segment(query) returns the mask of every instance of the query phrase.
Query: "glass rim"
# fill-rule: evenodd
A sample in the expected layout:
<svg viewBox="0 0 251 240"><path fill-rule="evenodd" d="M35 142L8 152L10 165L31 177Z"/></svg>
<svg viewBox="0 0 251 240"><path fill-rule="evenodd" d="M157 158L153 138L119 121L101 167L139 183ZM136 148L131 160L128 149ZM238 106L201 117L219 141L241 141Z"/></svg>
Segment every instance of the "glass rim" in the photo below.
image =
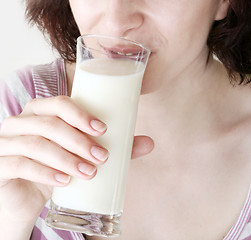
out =
<svg viewBox="0 0 251 240"><path fill-rule="evenodd" d="M90 38L99 37L109 39L116 39L127 42L133 45L136 45L143 49L142 53L143 52L145 51L149 54L146 55L150 55L151 52L149 48L146 47L142 44L136 41L128 39L129 38L113 36L109 35L99 34L83 34L85 35L80 35L77 39L77 43L82 45L81 46L81 47L99 52L99 50L88 47L85 45L83 43L80 39L86 38Z"/></svg>

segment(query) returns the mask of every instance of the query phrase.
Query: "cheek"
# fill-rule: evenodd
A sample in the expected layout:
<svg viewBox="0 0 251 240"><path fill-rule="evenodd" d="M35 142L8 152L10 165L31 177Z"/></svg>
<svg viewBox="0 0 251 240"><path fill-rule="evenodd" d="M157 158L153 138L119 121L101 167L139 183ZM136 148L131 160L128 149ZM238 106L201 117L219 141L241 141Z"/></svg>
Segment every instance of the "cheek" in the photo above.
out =
<svg viewBox="0 0 251 240"><path fill-rule="evenodd" d="M145 75L141 92L146 93L150 90L155 90L161 87L162 83L168 79L171 79L181 72L199 56L207 57L206 50L207 52L206 44L208 35L213 19L212 12L209 11L210 7L202 4L195 9L190 9L187 6L187 11L185 11L186 7L174 8L170 11L163 12L162 15L155 14L151 16L152 22L154 22L154 27L155 31L152 31L154 36L158 36L157 42L160 43L156 58L149 62L148 68Z"/></svg>
<svg viewBox="0 0 251 240"><path fill-rule="evenodd" d="M172 40L172 42L182 43L189 42L191 43L192 40L198 41L207 39L207 36L211 27L213 21L216 8L215 0L194 0L188 1L190 3L185 3L186 2L181 0L180 4L175 1L170 1L170 3L166 10L156 15L156 25L159 26L160 31L164 36L168 40ZM162 20L165 19L165 21Z"/></svg>
<svg viewBox="0 0 251 240"><path fill-rule="evenodd" d="M165 40L165 47L167 58L171 57L170 62L174 59L179 60L185 57L184 53L190 57L189 55L193 55L198 54L205 49L209 32L213 21L213 17L209 7L205 4L193 9L188 8L185 12L185 9L180 9L177 11L169 12L170 14L166 18L165 22L161 21L161 16L156 24L159 26L159 30Z"/></svg>
<svg viewBox="0 0 251 240"><path fill-rule="evenodd" d="M80 31L81 35L91 33L94 31L92 29L96 26L98 21L99 21L101 14L101 12L102 4L97 4L97 1L84 0L82 1L76 0L72 0L71 2L71 6L72 12L78 27Z"/></svg>

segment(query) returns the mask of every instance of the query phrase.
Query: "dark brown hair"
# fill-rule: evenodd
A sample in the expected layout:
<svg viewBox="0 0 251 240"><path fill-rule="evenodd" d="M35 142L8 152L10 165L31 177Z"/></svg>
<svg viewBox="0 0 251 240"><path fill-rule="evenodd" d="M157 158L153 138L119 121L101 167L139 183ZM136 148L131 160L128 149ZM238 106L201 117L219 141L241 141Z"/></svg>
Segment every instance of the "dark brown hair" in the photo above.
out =
<svg viewBox="0 0 251 240"><path fill-rule="evenodd" d="M251 82L251 20L250 16L251 8L251 0L230 0L230 6L226 18L222 20L214 22L208 38L208 43L209 51L217 56L220 61L224 64L233 80L238 81L239 84ZM38 27L48 39L53 47L57 50L62 58L70 62L74 62L76 59L76 40L80 33L73 16L71 10L68 0L25 0L26 4L26 17L31 24L36 24Z"/></svg>
<svg viewBox="0 0 251 240"><path fill-rule="evenodd" d="M218 58L225 66L229 72L230 75L232 75L232 79L236 79L235 75L238 73L240 77L239 84L251 82L251 14L251 0L230 0L230 7L228 11L227 15L225 19L219 21L215 21L212 27L208 40L208 45L210 52L215 54Z"/></svg>
<svg viewBox="0 0 251 240"><path fill-rule="evenodd" d="M74 62L76 59L76 40L80 33L77 26L72 14L70 6L68 0L25 0L26 4L26 17L29 22L33 25L35 24L42 32L47 39L51 43L52 47L56 49L62 58L70 62Z"/></svg>

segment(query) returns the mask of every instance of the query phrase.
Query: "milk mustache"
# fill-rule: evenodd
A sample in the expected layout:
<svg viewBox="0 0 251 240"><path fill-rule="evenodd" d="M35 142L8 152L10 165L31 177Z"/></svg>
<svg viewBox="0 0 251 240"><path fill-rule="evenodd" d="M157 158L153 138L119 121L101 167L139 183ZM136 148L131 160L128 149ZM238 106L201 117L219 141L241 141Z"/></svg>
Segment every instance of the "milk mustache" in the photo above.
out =
<svg viewBox="0 0 251 240"><path fill-rule="evenodd" d="M103 136L92 138L97 142L108 150L110 155L108 161L104 164L97 167L97 175L91 180L86 180L73 178L68 186L61 188L58 187L54 189L52 199L55 204L62 207L87 212L92 212L100 214L113 215L121 213L123 209L127 170L129 166L131 155L137 109L144 70L144 64L139 64L139 69L135 70L135 61L131 60L130 59L94 59L86 60L77 65L73 84L72 95L73 99L91 114L107 124L107 131Z"/></svg>

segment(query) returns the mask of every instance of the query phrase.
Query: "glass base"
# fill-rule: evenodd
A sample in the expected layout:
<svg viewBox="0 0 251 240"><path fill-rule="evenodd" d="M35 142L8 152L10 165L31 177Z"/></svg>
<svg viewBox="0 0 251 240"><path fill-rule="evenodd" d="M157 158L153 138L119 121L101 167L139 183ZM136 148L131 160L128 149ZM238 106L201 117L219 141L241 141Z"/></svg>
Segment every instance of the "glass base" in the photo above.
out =
<svg viewBox="0 0 251 240"><path fill-rule="evenodd" d="M90 236L114 237L118 237L121 233L120 228L120 222L121 214L115 215L105 215L93 213L78 211L61 207L57 205L51 201L49 211L45 220L47 225L53 228L63 229L64 230L80 232Z"/></svg>

